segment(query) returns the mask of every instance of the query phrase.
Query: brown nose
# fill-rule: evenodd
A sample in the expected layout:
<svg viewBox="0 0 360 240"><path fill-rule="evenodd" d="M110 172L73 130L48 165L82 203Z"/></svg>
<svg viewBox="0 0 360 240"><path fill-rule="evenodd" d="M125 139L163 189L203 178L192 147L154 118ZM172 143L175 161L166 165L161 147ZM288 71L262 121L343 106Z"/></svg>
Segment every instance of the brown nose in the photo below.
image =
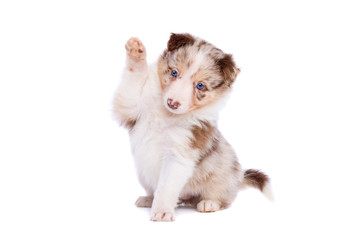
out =
<svg viewBox="0 0 360 240"><path fill-rule="evenodd" d="M167 103L170 108L174 110L178 109L178 108L181 104L177 101L172 100L174 99L168 98Z"/></svg>

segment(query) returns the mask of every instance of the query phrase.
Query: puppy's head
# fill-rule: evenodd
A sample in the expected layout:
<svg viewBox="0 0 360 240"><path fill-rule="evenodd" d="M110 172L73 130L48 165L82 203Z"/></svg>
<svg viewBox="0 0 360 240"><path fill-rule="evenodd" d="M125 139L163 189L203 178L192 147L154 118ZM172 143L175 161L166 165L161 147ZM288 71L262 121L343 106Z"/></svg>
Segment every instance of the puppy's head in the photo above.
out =
<svg viewBox="0 0 360 240"><path fill-rule="evenodd" d="M161 83L163 105L171 112L177 114L183 114L213 103L224 97L229 90L235 80L237 75L241 71L236 66L231 55L223 53L222 51L211 44L201 39L195 37L189 34L171 34L167 48L158 60L158 72Z"/></svg>

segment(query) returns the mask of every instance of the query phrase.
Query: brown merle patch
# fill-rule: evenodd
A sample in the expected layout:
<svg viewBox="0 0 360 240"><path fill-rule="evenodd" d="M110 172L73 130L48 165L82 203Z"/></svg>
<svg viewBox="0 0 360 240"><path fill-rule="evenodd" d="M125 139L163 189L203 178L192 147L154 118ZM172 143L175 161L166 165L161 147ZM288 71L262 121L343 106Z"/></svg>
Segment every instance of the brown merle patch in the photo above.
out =
<svg viewBox="0 0 360 240"><path fill-rule="evenodd" d="M191 147L194 148L201 150L206 150L206 149L212 141L213 140L213 136L215 129L209 122L201 121L201 126L199 126L195 125L192 129L193 138L191 140Z"/></svg>
<svg viewBox="0 0 360 240"><path fill-rule="evenodd" d="M199 51L202 47L203 47L209 44L204 40L201 40L197 46Z"/></svg>
<svg viewBox="0 0 360 240"><path fill-rule="evenodd" d="M189 45L193 45L195 42L195 38L191 35L187 33L181 34L179 34L171 33L171 35L167 45L167 49L171 52L176 50L182 47Z"/></svg>
<svg viewBox="0 0 360 240"><path fill-rule="evenodd" d="M215 138L213 138L212 142L210 147L203 152L202 153L198 161L198 164L202 164L200 163L215 153L218 152L219 148L219 140Z"/></svg>
<svg viewBox="0 0 360 240"><path fill-rule="evenodd" d="M225 54L223 57L217 60L217 64L219 65L220 69L223 74L226 85L230 87L234 81L235 81L236 77L240 71L240 69L236 67L236 65L233 59L231 54Z"/></svg>
<svg viewBox="0 0 360 240"><path fill-rule="evenodd" d="M245 171L244 177L247 184L257 188L262 191L264 187L269 181L269 177L265 174L260 171L260 170L253 169L249 169Z"/></svg>
<svg viewBox="0 0 360 240"><path fill-rule="evenodd" d="M132 131L136 124L137 120L135 119L127 119L127 120L123 122L123 125L130 131Z"/></svg>

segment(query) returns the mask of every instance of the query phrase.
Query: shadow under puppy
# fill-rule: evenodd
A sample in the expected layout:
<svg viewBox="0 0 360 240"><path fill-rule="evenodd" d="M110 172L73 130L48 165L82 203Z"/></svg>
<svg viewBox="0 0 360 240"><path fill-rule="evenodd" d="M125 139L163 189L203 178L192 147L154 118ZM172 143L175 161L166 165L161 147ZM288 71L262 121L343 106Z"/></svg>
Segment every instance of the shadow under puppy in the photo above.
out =
<svg viewBox="0 0 360 240"><path fill-rule="evenodd" d="M114 114L119 123L128 129L134 158L139 180L148 195L140 198L135 202L138 207L151 207L151 221L173 221L175 208L179 202L194 204L199 212L213 212L229 206L234 200L240 188L249 185L257 188L266 193L269 185L269 177L257 170L245 170L241 168L233 149L217 129L218 112L223 105L240 70L236 66L231 55L225 53L206 41L188 34L171 34L167 47L156 63L148 65L146 59L146 49L140 40L136 38L129 39L125 47L127 51L126 63L121 82L114 98Z"/></svg>

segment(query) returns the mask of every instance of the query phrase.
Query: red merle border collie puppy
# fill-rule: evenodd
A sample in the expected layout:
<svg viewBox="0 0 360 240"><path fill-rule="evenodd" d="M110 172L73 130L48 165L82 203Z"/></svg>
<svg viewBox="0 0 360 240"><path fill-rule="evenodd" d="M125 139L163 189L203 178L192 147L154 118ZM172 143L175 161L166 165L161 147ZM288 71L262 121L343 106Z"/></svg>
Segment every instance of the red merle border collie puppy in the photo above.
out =
<svg viewBox="0 0 360 240"><path fill-rule="evenodd" d="M141 197L136 201L136 207L151 207L151 221L174 221L174 209L181 203L192 204L201 212L213 212L229 206L234 200L240 188L247 185L255 187L266 193L269 188L269 180L267 176L258 170L245 170L241 168L233 149L217 129L218 112L231 90L231 87L240 71L236 66L231 55L225 53L211 44L201 39L188 34L171 34L166 49L155 64L148 65L146 59L146 50L140 39L132 38L126 43L127 57L122 79L114 100L114 114L119 123L129 130L133 156L135 160L139 181L146 191L147 196Z"/></svg>

